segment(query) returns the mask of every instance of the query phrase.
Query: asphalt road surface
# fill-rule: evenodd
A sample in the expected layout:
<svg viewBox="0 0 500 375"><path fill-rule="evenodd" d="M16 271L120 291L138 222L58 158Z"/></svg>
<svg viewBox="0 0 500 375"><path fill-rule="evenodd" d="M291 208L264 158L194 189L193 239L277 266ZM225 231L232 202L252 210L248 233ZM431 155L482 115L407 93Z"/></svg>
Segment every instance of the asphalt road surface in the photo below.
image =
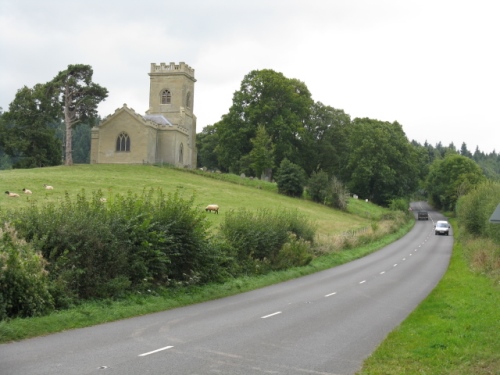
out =
<svg viewBox="0 0 500 375"><path fill-rule="evenodd" d="M453 232L448 236L434 236L433 223L443 217L429 209L430 221L417 221L411 232L398 241L362 259L312 275L235 296L154 314L17 342L0 345L0 375L65 374L127 375L132 374L231 374L288 374L353 374L361 368L362 362L381 342L433 289L447 269L453 243ZM423 204L415 202L414 211Z"/></svg>

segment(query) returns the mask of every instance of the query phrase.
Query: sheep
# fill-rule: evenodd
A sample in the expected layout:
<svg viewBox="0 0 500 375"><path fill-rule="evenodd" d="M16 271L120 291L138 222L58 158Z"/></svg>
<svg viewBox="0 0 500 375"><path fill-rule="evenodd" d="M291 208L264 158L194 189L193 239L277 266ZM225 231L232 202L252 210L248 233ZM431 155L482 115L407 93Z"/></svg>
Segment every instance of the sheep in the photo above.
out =
<svg viewBox="0 0 500 375"><path fill-rule="evenodd" d="M28 189L24 188L23 187L23 192L26 194L32 194L32 191Z"/></svg>
<svg viewBox="0 0 500 375"><path fill-rule="evenodd" d="M7 191L4 193L6 194L10 197L16 198L14 197L20 197L19 194Z"/></svg>
<svg viewBox="0 0 500 375"><path fill-rule="evenodd" d="M44 184L44 188L48 190L50 190L54 189L53 186L48 185Z"/></svg>
<svg viewBox="0 0 500 375"><path fill-rule="evenodd" d="M211 204L209 205L205 208L206 213L207 212L212 211L216 213L217 214L218 214L219 208L220 207L216 204Z"/></svg>
<svg viewBox="0 0 500 375"><path fill-rule="evenodd" d="M101 203L103 203L107 202L107 199L105 197L101 197L100 200Z"/></svg>

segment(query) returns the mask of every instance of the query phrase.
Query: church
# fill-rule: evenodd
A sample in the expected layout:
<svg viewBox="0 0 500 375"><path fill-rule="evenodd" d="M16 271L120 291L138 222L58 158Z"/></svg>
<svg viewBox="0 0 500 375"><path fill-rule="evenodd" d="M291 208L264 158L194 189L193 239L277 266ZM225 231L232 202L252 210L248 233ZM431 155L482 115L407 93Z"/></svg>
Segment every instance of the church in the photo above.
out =
<svg viewBox="0 0 500 375"><path fill-rule="evenodd" d="M144 115L139 114L125 104L103 120L98 126L91 128L91 147L90 164L167 164L183 168L196 168L197 153L196 148L196 117L193 112L195 78L193 69L183 62L177 64L151 63L150 80L149 108Z"/></svg>

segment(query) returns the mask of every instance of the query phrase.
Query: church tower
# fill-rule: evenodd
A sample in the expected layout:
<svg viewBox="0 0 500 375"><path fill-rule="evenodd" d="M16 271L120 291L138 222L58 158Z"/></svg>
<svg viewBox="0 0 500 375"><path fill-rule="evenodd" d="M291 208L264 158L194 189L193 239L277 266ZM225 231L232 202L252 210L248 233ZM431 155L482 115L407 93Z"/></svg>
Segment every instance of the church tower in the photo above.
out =
<svg viewBox="0 0 500 375"><path fill-rule="evenodd" d="M180 131L186 133L187 139L183 142L179 139L173 141L171 135L164 135L163 147L159 144L160 148L172 147L176 148L177 159L176 164L180 163L182 158L182 164L192 166L196 166L196 117L193 112L194 106L194 85L196 81L194 69L182 61L178 65L172 62L168 64L163 63L157 64L151 63L150 80L149 108L146 115L160 115L167 119L170 124Z"/></svg>

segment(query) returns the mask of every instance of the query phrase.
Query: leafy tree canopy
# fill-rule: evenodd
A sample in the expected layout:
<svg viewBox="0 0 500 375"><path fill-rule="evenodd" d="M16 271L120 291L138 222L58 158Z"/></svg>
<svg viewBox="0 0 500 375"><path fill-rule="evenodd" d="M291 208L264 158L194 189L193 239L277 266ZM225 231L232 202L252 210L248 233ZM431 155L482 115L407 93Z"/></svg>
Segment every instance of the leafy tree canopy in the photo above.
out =
<svg viewBox="0 0 500 375"><path fill-rule="evenodd" d="M90 65L77 64L75 65L68 65L67 69L59 72L55 78L47 84L55 107L59 109L60 115L64 121L66 128L65 155L65 165L73 165L72 152L72 129L78 124L85 121L94 119L97 115L97 105L106 98L108 94L108 90L93 82L92 83L93 70Z"/></svg>
<svg viewBox="0 0 500 375"><path fill-rule="evenodd" d="M485 180L484 174L478 164L472 160L464 156L456 154L448 154L443 160L436 160L431 164L426 184L431 203L438 209L453 210L459 197L468 193L472 188Z"/></svg>
<svg viewBox="0 0 500 375"><path fill-rule="evenodd" d="M409 142L400 124L396 122L392 123L365 118L355 118L350 128L348 145L350 150L347 166L343 173L342 180L347 182L350 191L361 197L367 198L380 205L387 205L393 199L408 196L415 191L418 185L418 155L415 149Z"/></svg>
<svg viewBox="0 0 500 375"><path fill-rule="evenodd" d="M264 126L275 145L274 164L278 166L285 157L293 161L301 158L298 152L300 140L304 132L304 122L307 118L312 104L311 94L304 83L296 79L289 79L282 74L268 69L251 71L242 81L240 90L233 94L233 103L228 114L224 115L221 121L214 125L220 138L216 151L221 167L235 173L240 172L242 157L249 154L253 147L251 140L256 137L258 125Z"/></svg>
<svg viewBox="0 0 500 375"><path fill-rule="evenodd" d="M255 173L256 177L260 178L265 171L273 168L274 164L273 158L274 154L275 146L272 142L272 139L268 135L266 130L264 126L260 125L258 126L256 137L251 140L253 147L249 155L251 162L250 166Z"/></svg>
<svg viewBox="0 0 500 375"><path fill-rule="evenodd" d="M306 176L304 170L299 166L291 162L286 158L282 160L282 161L276 175L276 180L279 194L282 194L294 197L301 197L304 191L304 187L306 182Z"/></svg>
<svg viewBox="0 0 500 375"><path fill-rule="evenodd" d="M15 98L9 107L9 111L3 114L1 118L0 130L2 134L0 144L6 154L15 160L13 168L31 168L57 165L61 164L61 153L62 149L60 141L56 138L55 131L48 124L54 120L55 114L52 104L48 98L46 85L38 84L32 88L24 87L17 92Z"/></svg>

